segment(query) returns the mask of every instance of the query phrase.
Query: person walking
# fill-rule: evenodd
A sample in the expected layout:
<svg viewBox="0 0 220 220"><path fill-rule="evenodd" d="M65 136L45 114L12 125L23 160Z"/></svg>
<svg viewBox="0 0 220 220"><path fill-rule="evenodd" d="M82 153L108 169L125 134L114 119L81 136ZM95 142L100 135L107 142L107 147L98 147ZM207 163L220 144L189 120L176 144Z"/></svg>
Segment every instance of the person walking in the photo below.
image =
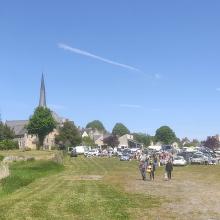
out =
<svg viewBox="0 0 220 220"><path fill-rule="evenodd" d="M146 175L147 163L143 160L142 160L139 165L139 168L141 172L143 180L146 181Z"/></svg>
<svg viewBox="0 0 220 220"><path fill-rule="evenodd" d="M151 169L150 176L150 180L154 180L155 164L152 162L150 162Z"/></svg>
<svg viewBox="0 0 220 220"><path fill-rule="evenodd" d="M171 180L171 173L173 170L173 163L172 165L171 161L170 159L166 165L166 169L168 178L168 180Z"/></svg>

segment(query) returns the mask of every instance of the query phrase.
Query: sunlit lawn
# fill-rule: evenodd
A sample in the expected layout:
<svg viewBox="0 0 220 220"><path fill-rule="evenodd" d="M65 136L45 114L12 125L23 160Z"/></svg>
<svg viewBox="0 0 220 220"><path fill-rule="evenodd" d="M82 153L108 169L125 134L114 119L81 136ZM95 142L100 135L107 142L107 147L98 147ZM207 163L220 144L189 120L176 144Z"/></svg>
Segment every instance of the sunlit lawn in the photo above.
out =
<svg viewBox="0 0 220 220"><path fill-rule="evenodd" d="M160 212L163 203L170 202L161 195L149 196L146 192L135 190L135 184L140 184L144 187L153 187L153 183L145 182L141 180L141 176L138 167L138 161L122 162L114 158L85 158L81 156L74 158L68 156L62 161L65 168L62 172L37 179L29 185L22 188L10 194L0 198L0 219L80 219L154 219L154 212ZM188 176L190 181L194 181L192 176L205 181L209 186L213 182L219 185L220 179L220 175L214 175L219 172L219 165L215 166L198 166L189 165L186 167L175 167L173 184L180 181L184 176ZM43 157L54 153L54 151L31 151L29 156ZM163 181L165 171L163 166L156 169L156 179ZM128 182L134 180L134 184L130 189ZM15 151L14 155L20 155L19 151ZM96 180L93 180L92 177L100 177ZM10 152L4 152L5 155ZM209 178L203 178L209 176Z"/></svg>

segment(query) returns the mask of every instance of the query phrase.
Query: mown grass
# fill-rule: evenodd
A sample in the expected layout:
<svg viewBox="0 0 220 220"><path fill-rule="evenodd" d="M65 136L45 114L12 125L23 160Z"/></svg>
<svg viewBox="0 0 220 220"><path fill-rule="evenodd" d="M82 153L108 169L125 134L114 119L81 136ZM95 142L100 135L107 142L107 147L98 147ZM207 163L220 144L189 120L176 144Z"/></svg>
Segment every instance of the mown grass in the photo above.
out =
<svg viewBox="0 0 220 220"><path fill-rule="evenodd" d="M56 163L52 161L39 161L30 160L26 161L14 162L9 165L10 174L11 175L7 177L0 180L1 187L0 196L2 196L11 193L20 188L24 186L26 186L33 182L35 179L39 178L59 172L63 170L65 166Z"/></svg>
<svg viewBox="0 0 220 220"><path fill-rule="evenodd" d="M137 170L137 162L121 162L117 159L101 158L86 158L82 157L74 158L66 157L64 160L64 165L66 169L59 173L52 175L39 178L24 188L1 198L0 199L0 219L88 219L136 219L141 216L144 208L145 216L151 219L151 213L145 210L160 206L160 199L155 197L135 193L131 191L129 192L123 188L127 178L130 178L129 173ZM17 177L22 177L24 173L28 173L29 178L36 176L41 177L41 166L31 166L23 167L24 162L20 163L15 162L11 166L11 171L16 173ZM71 180L72 177L81 175L104 175L99 181L93 180Z"/></svg>
<svg viewBox="0 0 220 220"><path fill-rule="evenodd" d="M23 172L28 173L30 177L35 176L41 177L34 180L31 184L0 198L0 219L51 219L56 220L65 219L69 220L76 219L101 219L154 219L154 213L159 212L164 202L169 202L165 198L156 196L151 196L141 191L135 190L135 185L129 189L128 182L132 180L135 183L147 188L153 187L153 183L143 181L138 167L138 161L122 162L118 159L110 158L85 158L81 156L77 158L73 158L66 156L63 161L65 168L62 172L56 173L52 175L41 174L41 170L48 169L39 165L37 168L30 165L21 172L19 171L22 167L22 163L12 163L11 168L12 173L17 171L17 176L23 176ZM206 180L208 185L214 181L219 183L220 177L216 177L215 173L219 174L219 166L195 166L189 165L186 167L174 167L172 184L190 175L190 177L194 176L199 179L203 179L207 176ZM164 179L165 167L156 167L155 179ZM90 180L86 179L76 180L76 176L85 177L92 175L99 175L103 177L98 180Z"/></svg>

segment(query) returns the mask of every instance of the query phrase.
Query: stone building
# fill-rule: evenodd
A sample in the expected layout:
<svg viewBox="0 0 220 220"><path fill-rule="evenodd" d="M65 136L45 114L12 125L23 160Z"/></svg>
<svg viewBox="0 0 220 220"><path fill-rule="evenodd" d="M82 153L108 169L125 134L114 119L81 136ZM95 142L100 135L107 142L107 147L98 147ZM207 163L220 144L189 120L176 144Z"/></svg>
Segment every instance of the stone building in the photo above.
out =
<svg viewBox="0 0 220 220"><path fill-rule="evenodd" d="M29 122L29 120L10 120L9 122L7 119L5 124L9 126L10 128L14 130L15 134L15 136L14 141L18 141L19 147L20 148L24 148L28 147L32 149L36 149L36 145L38 141L38 137L34 135L30 135L25 127ZM48 150L50 150L52 146L56 145L55 144L54 137L55 139L55 134L59 134L59 129L63 124L65 122L65 118L61 117L60 117L53 111L51 111L52 116L57 123L57 127L50 134L46 136L43 145L43 149ZM45 87L43 73L42 74L41 84L40 95L39 106L44 106L42 107L46 108L46 100Z"/></svg>

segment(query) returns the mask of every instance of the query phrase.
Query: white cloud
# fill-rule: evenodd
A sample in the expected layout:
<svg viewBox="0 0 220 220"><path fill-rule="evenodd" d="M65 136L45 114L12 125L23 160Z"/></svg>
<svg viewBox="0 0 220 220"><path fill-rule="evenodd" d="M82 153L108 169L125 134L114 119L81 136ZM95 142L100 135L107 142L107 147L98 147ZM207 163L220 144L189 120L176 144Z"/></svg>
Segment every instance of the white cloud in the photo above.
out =
<svg viewBox="0 0 220 220"><path fill-rule="evenodd" d="M216 88L216 90L220 91L220 88Z"/></svg>
<svg viewBox="0 0 220 220"><path fill-rule="evenodd" d="M112 61L109 60L95 55L89 53L75 48L70 47L64 44L60 43L59 46L61 48L65 50L68 50L72 52L87 56L97 59L101 60L105 62L112 63L110 64L121 66L132 70L141 71L137 69L130 66L129 66L122 64Z"/></svg>
<svg viewBox="0 0 220 220"><path fill-rule="evenodd" d="M142 106L133 105L121 104L118 106L129 107L134 107L138 108Z"/></svg>
<svg viewBox="0 0 220 220"><path fill-rule="evenodd" d="M160 74L155 74L155 77L158 79L162 77L162 75Z"/></svg>
<svg viewBox="0 0 220 220"><path fill-rule="evenodd" d="M48 104L48 106L51 110L56 109L67 109L67 107L65 106L53 104Z"/></svg>

